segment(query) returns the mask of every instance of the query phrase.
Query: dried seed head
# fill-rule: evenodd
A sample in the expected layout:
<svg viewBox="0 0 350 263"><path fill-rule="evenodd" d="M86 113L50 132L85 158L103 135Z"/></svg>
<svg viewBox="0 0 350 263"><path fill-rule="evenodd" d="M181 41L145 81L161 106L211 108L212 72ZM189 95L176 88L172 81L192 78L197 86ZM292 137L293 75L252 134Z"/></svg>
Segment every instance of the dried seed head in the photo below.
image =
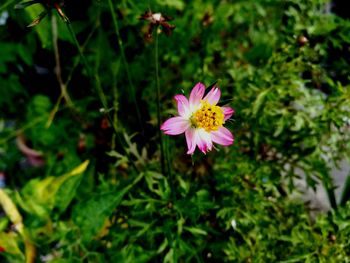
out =
<svg viewBox="0 0 350 263"><path fill-rule="evenodd" d="M299 45L302 46L306 45L308 43L308 39L304 36L302 35L300 36L299 36L297 40Z"/></svg>
<svg viewBox="0 0 350 263"><path fill-rule="evenodd" d="M149 22L149 25L148 30L146 35L146 39L151 39L154 28L158 28L158 26L160 26L165 34L169 36L172 32L175 27L167 22L173 19L169 17L161 14L162 13L153 13L150 11L146 11L140 18L141 20L145 20Z"/></svg>

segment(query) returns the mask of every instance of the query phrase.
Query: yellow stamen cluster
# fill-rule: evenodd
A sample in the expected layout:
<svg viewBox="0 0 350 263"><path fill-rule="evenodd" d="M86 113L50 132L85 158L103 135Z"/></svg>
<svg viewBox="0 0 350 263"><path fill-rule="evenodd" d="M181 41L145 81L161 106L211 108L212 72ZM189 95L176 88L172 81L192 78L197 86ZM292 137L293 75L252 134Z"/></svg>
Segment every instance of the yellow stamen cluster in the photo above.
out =
<svg viewBox="0 0 350 263"><path fill-rule="evenodd" d="M209 132L211 131L215 131L224 124L224 114L222 109L218 106L209 104L207 101L202 101L201 104L202 104L200 109L195 112L194 113L191 118L192 125L195 127L203 128L207 131Z"/></svg>

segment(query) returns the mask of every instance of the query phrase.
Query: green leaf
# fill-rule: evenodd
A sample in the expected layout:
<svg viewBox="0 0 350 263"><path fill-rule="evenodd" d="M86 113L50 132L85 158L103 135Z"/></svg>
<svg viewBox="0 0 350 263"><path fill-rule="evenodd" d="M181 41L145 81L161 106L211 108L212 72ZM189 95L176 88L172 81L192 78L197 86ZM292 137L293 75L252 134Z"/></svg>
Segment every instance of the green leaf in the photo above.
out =
<svg viewBox="0 0 350 263"><path fill-rule="evenodd" d="M7 217L4 217L0 218L0 231L3 231L8 227L9 223L9 219Z"/></svg>
<svg viewBox="0 0 350 263"><path fill-rule="evenodd" d="M138 182L140 181L144 174L141 174L129 185L117 193L113 192L97 194L86 200L77 204L74 208L72 217L74 222L80 227L82 240L87 243L91 241L98 233L108 218L119 204L122 200L125 194L129 192L132 187Z"/></svg>
<svg viewBox="0 0 350 263"><path fill-rule="evenodd" d="M165 256L163 262L164 263L175 263L176 261L176 257L174 253L174 249L172 247Z"/></svg>
<svg viewBox="0 0 350 263"><path fill-rule="evenodd" d="M10 254L19 256L23 261L24 259L24 255L21 251L19 247L19 242L18 238L19 236L15 232L3 233L5 232L0 232L0 245L4 250L5 252Z"/></svg>
<svg viewBox="0 0 350 263"><path fill-rule="evenodd" d="M67 207L73 198L81 179L83 173L86 169L89 163L89 159L66 174L58 177L51 176L42 180L36 179L31 180L25 185L20 194L17 192L17 200L22 208L29 213L34 214L42 218L47 218L54 207L58 208L60 212L63 212Z"/></svg>
<svg viewBox="0 0 350 263"><path fill-rule="evenodd" d="M42 20L39 24L32 28L32 30L35 30L38 35L39 38L42 45L42 47L46 48L51 46L51 27L50 20L48 20L48 16ZM26 8L25 11L28 15L30 19L30 22L38 18L39 15L46 11L42 5L40 4L35 4L37 5L33 5Z"/></svg>
<svg viewBox="0 0 350 263"><path fill-rule="evenodd" d="M169 185L167 179L161 174L155 172L149 171L148 170L145 174L145 177L149 190L153 192L159 196L164 200L166 200L169 198L170 194Z"/></svg>
<svg viewBox="0 0 350 263"><path fill-rule="evenodd" d="M2 189L0 189L0 204L3 210L7 215L13 224L18 224L18 225L22 224L22 217L17 208L15 204L9 195Z"/></svg>
<svg viewBox="0 0 350 263"><path fill-rule="evenodd" d="M267 90L262 91L258 96L255 101L253 105L253 109L252 112L254 117L255 117L261 108L265 100L266 95L269 93L270 89L265 89Z"/></svg>
<svg viewBox="0 0 350 263"><path fill-rule="evenodd" d="M195 235L205 235L206 237L207 233L206 231L199 228L193 227L184 227L184 229Z"/></svg>
<svg viewBox="0 0 350 263"><path fill-rule="evenodd" d="M70 203L73 199L76 193L76 191L83 177L81 172L81 174L80 175L71 177L64 181L61 186L58 190L56 196L55 203L60 213L64 212L66 210Z"/></svg>

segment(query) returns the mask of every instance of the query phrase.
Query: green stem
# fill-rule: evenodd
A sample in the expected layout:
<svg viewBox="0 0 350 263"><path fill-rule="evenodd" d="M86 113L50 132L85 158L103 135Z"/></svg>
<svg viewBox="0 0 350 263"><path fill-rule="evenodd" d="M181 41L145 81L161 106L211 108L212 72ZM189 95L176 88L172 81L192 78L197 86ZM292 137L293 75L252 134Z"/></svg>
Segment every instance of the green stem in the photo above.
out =
<svg viewBox="0 0 350 263"><path fill-rule="evenodd" d="M122 147L123 148L126 155L131 162L132 165L135 170L135 171L140 172L139 171L125 147L117 128L115 123L114 123L112 118L109 113L108 109L107 100L105 95L101 86L101 83L98 74L94 74L89 66L85 57L82 51L73 29L70 23L66 23L68 29L72 36L74 42L78 50L81 60L85 67L88 73L89 77L93 80L95 80L95 84L94 87L95 87L104 110L107 118L108 118L110 124L111 124L114 131L117 136L117 138Z"/></svg>
<svg viewBox="0 0 350 263"><path fill-rule="evenodd" d="M117 70L113 70L112 74L113 76L113 82L112 86L113 96L113 122L117 127L118 120L118 116L117 114L119 106L118 102L118 98L117 81L117 73L119 69L119 66ZM112 150L116 149L115 148L115 135L113 135L112 142Z"/></svg>
<svg viewBox="0 0 350 263"><path fill-rule="evenodd" d="M32 121L25 125L21 128L12 132L7 136L6 137L1 139L0 141L0 145L5 144L5 143L13 138L15 138L19 133L24 132L24 131L33 127L42 121L46 119L48 115L46 114L43 115L38 117Z"/></svg>
<svg viewBox="0 0 350 263"><path fill-rule="evenodd" d="M115 28L115 32L117 37L121 55L122 61L124 65L126 72L130 88L131 88L132 97L133 103L134 103L137 116L140 126L143 132L143 128L141 116L140 112L136 98L136 92L132 79L129 68L128 63L126 59L123 43L120 33L119 28L118 22L116 17L116 13L113 5L112 0L108 0L113 22Z"/></svg>
<svg viewBox="0 0 350 263"><path fill-rule="evenodd" d="M65 84L68 88L68 86L73 76L73 74L75 70L80 63L81 56L80 58L80 56L76 59L75 59L74 63L70 71L66 81ZM83 53L85 48L92 37L96 30L99 26L99 21L96 21L94 28L92 30L81 47L81 52Z"/></svg>
<svg viewBox="0 0 350 263"><path fill-rule="evenodd" d="M175 202L176 196L174 183L175 181L173 174L171 170L171 167L170 162L171 164L169 157L170 156L169 151L169 137L166 137L165 140L164 144L165 146L165 159L167 172L169 179L169 183L171 190L171 194L173 202Z"/></svg>
<svg viewBox="0 0 350 263"><path fill-rule="evenodd" d="M82 51L79 43L76 37L76 35L70 23L66 23L68 29L78 50L80 56L85 68L86 69L88 74L91 79L95 80L96 84L95 86L100 100L105 110L106 109L107 111L107 100L105 95L101 87L100 81L98 77L94 74L93 74L91 69L88 64L86 59Z"/></svg>
<svg viewBox="0 0 350 263"><path fill-rule="evenodd" d="M162 137L162 133L160 129L161 121L161 116L160 111L161 106L160 101L160 90L159 71L159 64L158 60L159 56L158 51L159 47L158 40L158 27L156 27L155 46L155 70L156 86L156 90L157 110L157 127L159 135L159 139L161 155L161 170L164 175L165 173L165 164L164 147Z"/></svg>

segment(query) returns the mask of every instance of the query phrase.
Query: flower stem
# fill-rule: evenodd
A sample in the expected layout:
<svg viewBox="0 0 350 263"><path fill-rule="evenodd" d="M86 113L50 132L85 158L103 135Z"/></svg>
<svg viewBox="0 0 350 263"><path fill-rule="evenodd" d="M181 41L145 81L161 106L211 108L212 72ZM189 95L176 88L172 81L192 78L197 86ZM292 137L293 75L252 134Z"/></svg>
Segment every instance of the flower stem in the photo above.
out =
<svg viewBox="0 0 350 263"><path fill-rule="evenodd" d="M175 188L174 183L175 181L174 176L171 170L171 166L170 163L171 163L169 157L170 156L169 151L169 137L165 137L165 143L164 141L165 149L165 159L167 172L169 180L169 183L171 191L171 195L173 202L175 202L176 196Z"/></svg>
<svg viewBox="0 0 350 263"><path fill-rule="evenodd" d="M143 131L144 131L140 112L136 98L136 92L132 79L127 60L126 59L123 43L120 33L119 28L118 22L115 13L116 13L113 5L112 0L108 0L113 22L115 28L115 32L117 37L121 55L122 61L124 65L128 80L131 91L131 95L135 108L138 120L139 123L143 133Z"/></svg>
<svg viewBox="0 0 350 263"><path fill-rule="evenodd" d="M166 171L165 163L164 148L162 137L162 133L160 129L161 122L160 109L161 108L160 101L160 90L159 71L159 62L158 60L159 56L158 51L159 47L158 40L158 27L157 25L155 32L156 36L155 37L155 70L156 86L156 90L157 110L157 126L159 135L159 139L161 155L161 170L164 175Z"/></svg>

